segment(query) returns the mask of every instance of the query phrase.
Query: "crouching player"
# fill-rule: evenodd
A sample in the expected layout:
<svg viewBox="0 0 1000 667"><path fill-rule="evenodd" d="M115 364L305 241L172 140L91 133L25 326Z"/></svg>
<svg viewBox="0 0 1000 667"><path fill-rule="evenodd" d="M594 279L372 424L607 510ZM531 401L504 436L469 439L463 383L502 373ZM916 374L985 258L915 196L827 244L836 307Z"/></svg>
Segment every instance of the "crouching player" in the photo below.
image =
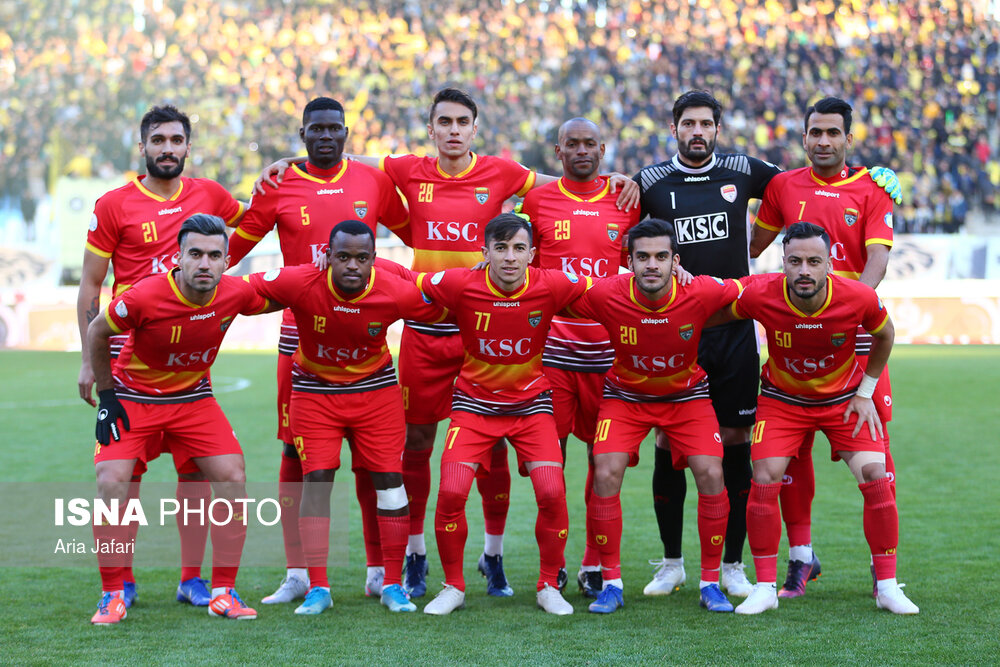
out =
<svg viewBox="0 0 1000 667"><path fill-rule="evenodd" d="M637 465L639 445L653 427L660 427L670 442L674 468L690 467L699 490L698 523L701 542L701 606L716 612L734 611L718 584L729 506L722 473L722 440L709 397L707 375L697 362L699 339L705 322L720 308L734 300L739 290L738 283L700 275L683 288L673 276L674 265L679 261L674 225L659 219L647 219L630 229L628 240L629 266L633 272L598 281L595 286L568 309L574 314L600 322L608 331L615 349L614 363L606 375L594 444L594 485L587 511L588 531L594 533L600 556L604 586L588 610L594 613L612 613L624 604L620 560L622 512L619 494L626 467Z"/></svg>
<svg viewBox="0 0 1000 667"><path fill-rule="evenodd" d="M412 282L373 268L376 246L371 228L358 220L344 220L332 228L326 253L328 268L321 271L309 263L252 275L249 281L260 294L290 307L299 333L299 344L292 357L292 387L290 407L293 440L302 464L304 479L299 526L311 587L295 614L317 615L332 606L327 569L330 526L330 496L344 436L350 436L353 469L358 474L369 474L377 496L377 520L385 573L380 602L394 612L411 612L417 610L401 586L401 573L408 536L409 508L402 478L402 458L405 440L404 406L386 340L386 328L399 318L436 323L446 318L444 308L427 302Z"/></svg>
<svg viewBox="0 0 1000 667"><path fill-rule="evenodd" d="M893 324L874 290L862 283L831 274L830 238L822 227L802 221L788 227L784 239L784 273L752 278L730 311L734 317L757 320L765 327L770 355L761 375L762 388L752 442L753 478L747 511L748 536L758 581L749 598L736 608L736 614L757 614L777 607L777 559L781 530L778 500L786 467L805 437L820 429L830 441L833 460L843 459L857 480L863 497L863 529L871 550L877 583L876 606L900 614L916 614L920 610L902 592L896 580L896 554L898 543L898 516L895 498L886 474L883 429L871 396L889 357L894 337ZM873 336L867 368L862 371L855 354L855 338L859 324Z"/></svg>
<svg viewBox="0 0 1000 667"><path fill-rule="evenodd" d="M222 275L228 264L227 236L222 218L198 213L183 222L178 235L179 259L172 272L148 276L118 297L89 325L87 343L99 395L95 464L99 495L104 501L124 503L135 466L144 469L151 452L158 452L161 437L179 469L192 460L211 482L216 498L231 501L246 497L244 459L236 436L213 396L208 372L228 328L236 314L253 315L278 309L241 279ZM225 521L221 518L210 526L213 551L210 615L244 620L256 618L256 613L241 600L234 587L247 529L240 519ZM92 624L115 624L126 617L123 591L126 560L105 551L104 546L130 542L128 526L94 525L103 592ZM109 341L113 335L132 332L112 367Z"/></svg>

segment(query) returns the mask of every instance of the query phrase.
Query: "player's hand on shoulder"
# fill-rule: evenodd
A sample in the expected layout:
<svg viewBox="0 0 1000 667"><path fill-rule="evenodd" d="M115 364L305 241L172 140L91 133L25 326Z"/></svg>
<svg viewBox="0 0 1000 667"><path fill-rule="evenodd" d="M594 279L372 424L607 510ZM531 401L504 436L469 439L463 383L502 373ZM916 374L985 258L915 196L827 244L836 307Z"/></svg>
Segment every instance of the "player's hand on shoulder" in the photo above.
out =
<svg viewBox="0 0 1000 667"><path fill-rule="evenodd" d="M470 268L470 270L475 271L482 271L487 269L489 265L489 262L485 260L482 260Z"/></svg>
<svg viewBox="0 0 1000 667"><path fill-rule="evenodd" d="M857 422L852 433L852 437L857 437L863 426L867 424L870 436L872 441L876 441L883 437L883 428L873 401L871 398L865 398L855 395L850 399L845 410L843 423L847 424L853 412L857 414Z"/></svg>
<svg viewBox="0 0 1000 667"><path fill-rule="evenodd" d="M266 196L268 188L263 187L266 185L271 189L277 189L278 185L282 182L285 171L291 166L292 162L283 158L266 166L256 180L254 184L253 192L262 196Z"/></svg>
<svg viewBox="0 0 1000 667"><path fill-rule="evenodd" d="M317 255L313 261L314 266L320 271L324 271L328 268L329 264L327 257L325 252Z"/></svg>
<svg viewBox="0 0 1000 667"><path fill-rule="evenodd" d="M640 194L639 184L627 176L618 172L613 172L608 175L610 188L612 192L620 192L616 202L617 207L625 213L639 206Z"/></svg>
<svg viewBox="0 0 1000 667"><path fill-rule="evenodd" d="M677 280L679 285L683 287L690 285L694 277L690 272L683 268L680 264L675 262L673 269L674 276Z"/></svg>
<svg viewBox="0 0 1000 667"><path fill-rule="evenodd" d="M891 169L887 167L877 166L869 170L869 174L873 181L887 193L897 206L903 203L900 183L897 174Z"/></svg>

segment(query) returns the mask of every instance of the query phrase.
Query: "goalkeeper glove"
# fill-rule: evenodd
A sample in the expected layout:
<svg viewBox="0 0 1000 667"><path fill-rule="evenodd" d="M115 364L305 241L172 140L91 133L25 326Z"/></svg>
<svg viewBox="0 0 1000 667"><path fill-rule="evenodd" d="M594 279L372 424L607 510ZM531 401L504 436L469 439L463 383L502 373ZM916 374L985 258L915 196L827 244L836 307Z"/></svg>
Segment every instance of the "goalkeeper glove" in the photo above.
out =
<svg viewBox="0 0 1000 667"><path fill-rule="evenodd" d="M869 170L869 174L873 181L887 193L897 205L901 205L903 201L901 194L901 186L898 178L895 172L891 169L886 167L876 166Z"/></svg>
<svg viewBox="0 0 1000 667"><path fill-rule="evenodd" d="M113 388L98 392L99 402L96 429L96 437L98 442L103 445L110 445L112 436L115 442L121 440L121 433L117 421L122 420L122 426L126 431L130 430L130 426L128 416L123 406L118 399Z"/></svg>

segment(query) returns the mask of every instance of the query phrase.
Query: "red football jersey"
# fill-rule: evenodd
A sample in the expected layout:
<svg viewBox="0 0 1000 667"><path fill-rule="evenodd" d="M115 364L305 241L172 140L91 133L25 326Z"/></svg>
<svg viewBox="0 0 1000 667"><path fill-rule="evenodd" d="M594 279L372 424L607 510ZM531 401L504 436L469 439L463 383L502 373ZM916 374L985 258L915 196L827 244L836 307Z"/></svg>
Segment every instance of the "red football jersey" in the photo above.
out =
<svg viewBox="0 0 1000 667"><path fill-rule="evenodd" d="M186 402L212 395L208 374L227 330L237 314L251 315L261 313L268 305L268 300L259 295L244 279L223 275L210 302L200 307L185 298L176 284L173 272L144 279L111 301L105 312L107 321L116 334L132 331L119 356L112 363L118 396L141 402Z"/></svg>
<svg viewBox="0 0 1000 667"><path fill-rule="evenodd" d="M625 258L624 241L629 228L638 221L638 208L626 213L617 208L615 195L610 190L607 178L601 176L604 186L598 193L586 197L575 194L572 190L576 184L563 178L532 190L524 196L521 212L528 215L532 223L536 256L534 265L542 268L557 269L595 278L603 278L615 275ZM614 357L614 350L604 327L591 320L562 317L553 318L543 359L544 365L579 372L605 372Z"/></svg>
<svg viewBox="0 0 1000 667"><path fill-rule="evenodd" d="M220 185L213 180L198 178L182 178L177 192L169 199L158 196L142 185L146 176L141 176L128 184L107 193L97 200L87 236L86 249L111 260L114 279L114 294L118 295L147 275L167 272L175 266L178 249L176 239L183 221L197 213L217 215L232 227L244 212L243 204L235 199Z"/></svg>
<svg viewBox="0 0 1000 667"><path fill-rule="evenodd" d="M461 174L450 176L440 169L437 158L408 155L384 157L379 164L406 198L409 209L412 246L414 250L413 269L420 272L434 272L449 268L470 267L482 260L483 232L487 223L502 212L502 203L512 195L522 195L531 189L535 180L535 173L516 162L492 156L479 156L473 152L471 165Z"/></svg>
<svg viewBox="0 0 1000 667"><path fill-rule="evenodd" d="M407 222L407 213L391 180L379 170L345 159L333 169L321 170L310 164L294 165L287 171L279 187L263 196L255 196L231 240L230 255L234 264L243 258L268 232L277 227L283 262L287 266L313 262L327 250L330 231L338 223L349 218L365 222L374 232L378 221L396 233L403 233Z"/></svg>
<svg viewBox="0 0 1000 667"><path fill-rule="evenodd" d="M762 386L761 393L786 402L803 405L826 405L844 402L853 396L861 380L862 371L855 356L855 338L859 325L872 334L881 331L890 317L873 289L855 280L834 276L827 277L827 302L816 312L808 316L793 305L788 294L787 280L784 274L769 274L750 281L731 308L737 317L758 320L766 330L769 357L761 373Z"/></svg>
<svg viewBox="0 0 1000 667"><path fill-rule="evenodd" d="M847 169L838 179L827 182L817 177L810 166L777 174L767 186L755 223L765 229L777 232L797 222L804 221L816 224L824 228L831 238L831 252L834 274L854 279L859 279L867 261L867 246L877 244L891 247L893 243L892 199L870 178L867 168Z"/></svg>
<svg viewBox="0 0 1000 667"><path fill-rule="evenodd" d="M463 395L483 406L510 406L529 402L550 387L542 371L542 354L551 318L585 292L591 283L590 278L530 267L524 285L514 293L506 293L494 285L487 271L471 271L467 269L453 269L432 274L421 273L417 278L417 285L430 299L447 307L457 319L465 350L464 362L456 383L456 397ZM469 405L469 411L478 411L475 405Z"/></svg>
<svg viewBox="0 0 1000 667"><path fill-rule="evenodd" d="M386 344L386 331L389 325L402 318L436 322L445 318L445 311L440 305L428 303L413 282L374 268L367 286L355 295L343 295L334 285L330 269L320 272L311 263L250 275L250 284L260 293L291 308L298 330L298 347L293 355L293 388L303 391L334 391L355 392L368 391L396 384L391 355Z"/></svg>
<svg viewBox="0 0 1000 667"><path fill-rule="evenodd" d="M698 275L687 287L681 287L673 276L671 292L658 302L651 302L636 288L634 274L622 274L600 281L570 308L571 312L599 321L610 332L615 351L614 363L608 372L605 387L605 397L640 402L654 400L685 400L708 397L705 371L697 364L699 340L705 321L718 310L734 300L740 291L739 282Z"/></svg>

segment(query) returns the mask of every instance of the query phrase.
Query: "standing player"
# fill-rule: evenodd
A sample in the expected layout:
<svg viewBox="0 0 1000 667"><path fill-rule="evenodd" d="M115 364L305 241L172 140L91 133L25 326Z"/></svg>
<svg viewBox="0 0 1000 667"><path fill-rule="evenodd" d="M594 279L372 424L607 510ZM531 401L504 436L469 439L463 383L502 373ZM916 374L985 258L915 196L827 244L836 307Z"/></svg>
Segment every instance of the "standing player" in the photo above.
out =
<svg viewBox="0 0 1000 667"><path fill-rule="evenodd" d="M699 340L705 321L738 294L739 283L699 275L689 285L681 287L672 273L679 258L674 229L670 223L650 217L631 229L628 236L629 266L633 272L603 280L570 307L571 311L600 322L614 336L615 360L606 377L594 445L593 494L588 502L587 521L599 550L603 575L603 588L589 611L610 614L623 605L620 557L622 514L619 494L626 467L637 465L639 445L652 427L659 427L670 441L673 464L679 468L690 467L699 490L698 522L701 545L700 605L714 612L731 612L734 608L719 588L720 564L729 509L722 473L722 443L709 395L706 373L697 364Z"/></svg>
<svg viewBox="0 0 1000 667"><path fill-rule="evenodd" d="M398 234L406 235L407 212L389 178L378 170L343 158L343 150L349 132L341 103L328 97L317 97L304 106L299 134L306 148L308 160L293 167L276 191L253 198L250 207L233 236L231 254L234 262L238 262L271 230L277 228L284 266L311 263L328 250L327 243L334 225L345 219L358 219L374 231L378 221ZM293 443L293 430L290 423L290 403L293 379L292 356L298 345L297 326L291 310L286 310L282 321L277 372L278 394L278 437L284 444L279 473L279 494L282 500L282 525L286 556L287 575L275 593L261 600L266 604L290 602L305 595L310 587L298 526L299 508L303 476L299 454ZM375 508L375 492L366 473L357 477L358 495L363 518L368 569L366 593L379 596L383 574L378 537L379 531Z"/></svg>
<svg viewBox="0 0 1000 667"><path fill-rule="evenodd" d="M622 261L623 241L638 216L637 208L627 213L618 208L612 196L608 178L598 175L605 148L599 127L585 118L572 118L560 127L555 152L563 167L563 178L532 190L525 195L521 211L531 219L536 253L533 265L548 269L557 269L592 278L603 278L616 274ZM603 379L614 357L614 349L603 326L594 321L557 315L553 318L543 357L546 375L552 386L553 409L565 463L567 438L571 432L587 445L588 471L584 497L589 501L593 485L593 460L591 454ZM596 597L602 589L600 555L588 529L586 546L577 580L581 591L588 597Z"/></svg>
<svg viewBox="0 0 1000 667"><path fill-rule="evenodd" d="M241 279L221 275L228 265L227 238L223 219L198 213L184 221L176 240L180 250L177 266L168 273L150 276L111 301L106 310L89 324L87 345L99 395L95 464L99 495L106 501L124 502L129 492L129 483L137 464L143 471L152 451L157 454L162 441L173 454L178 470L191 462L210 480L217 499L228 500L231 508L236 499L246 498L244 460L236 436L213 396L208 372L228 328L236 314L251 315L267 311L270 304ZM246 523L230 516L229 522L217 517L212 520L213 565L210 615L253 620L257 613L243 602L233 588L246 535ZM128 526L95 525L93 531L98 552L103 592L93 624L114 624L125 618L124 583L126 561L103 549L118 544L135 545ZM112 366L110 340L114 335L132 332Z"/></svg>
<svg viewBox="0 0 1000 667"><path fill-rule="evenodd" d="M778 607L776 581L781 525L778 500L784 470L807 436L820 429L830 441L832 460L843 459L857 480L864 499L863 512L864 533L870 547L877 578L877 606L899 614L916 614L920 610L903 594L895 578L898 537L898 516L895 498L886 473L882 426L872 396L893 344L893 325L874 289L857 281L831 275L830 238L821 227L803 221L788 228L784 238L784 274L762 276L751 281L730 310L735 317L756 319L765 327L770 355L761 375L762 391L753 437L754 473L748 507L748 534L758 581L750 596L735 611L741 614L755 614ZM866 372L856 363L854 340L859 323L873 337Z"/></svg>
<svg viewBox="0 0 1000 667"><path fill-rule="evenodd" d="M171 105L152 107L141 119L139 151L145 159L147 174L102 196L97 202L88 233L77 305L77 313L83 353L78 385L80 397L93 406L94 375L86 342L88 325L100 312L100 291L111 263L114 274L113 294L117 297L147 275L168 273L175 265L178 254L176 238L182 222L195 213L202 212L220 216L229 225L236 225L244 211L243 204L235 199L219 184L208 179L182 177L185 161L191 151L191 125L188 116ZM206 606L211 598L199 573L208 534L207 526L178 524L182 557L182 571L176 599L199 606ZM177 498L194 504L210 500L211 492L197 468L190 466L178 472ZM128 564L125 574L125 603L130 607L136 595L134 576ZM112 357L116 357L128 336L114 336L111 343ZM141 474L136 474L134 489L137 493Z"/></svg>
<svg viewBox="0 0 1000 667"><path fill-rule="evenodd" d="M822 226L831 237L833 274L859 281L873 288L878 286L885 274L893 238L892 222L893 200L869 178L867 168L847 167L846 155L853 142L851 130L852 108L845 100L827 96L805 111L803 146L812 165L779 174L769 184L755 222L751 238L750 255L756 258L774 239L780 230L804 219ZM787 576L778 597L795 597L805 594L806 582L820 576L820 564L811 545L811 503L816 489L812 460L812 441L810 437L787 467L780 497L790 548ZM891 420L891 393L887 368L882 373L873 398L884 429ZM859 326L856 341L856 354L862 369L866 367L872 337ZM895 490L895 470L889 450L889 435L885 432L886 466L891 485Z"/></svg>
<svg viewBox="0 0 1000 667"><path fill-rule="evenodd" d="M401 317L424 321L440 321L445 315L441 307L427 303L413 283L371 268L376 254L373 230L358 220L339 222L331 232L325 253L330 267L320 272L311 263L251 276L251 284L262 294L291 307L300 337L292 359L291 426L304 474L300 532L312 587L296 614L317 614L332 606L327 570L330 526L330 495L344 435L351 434L352 467L359 476L369 476L377 495L377 519L384 575L381 602L394 612L416 611L400 584L409 523L406 492L403 485L401 463L405 434L402 399L385 338L387 327Z"/></svg>

